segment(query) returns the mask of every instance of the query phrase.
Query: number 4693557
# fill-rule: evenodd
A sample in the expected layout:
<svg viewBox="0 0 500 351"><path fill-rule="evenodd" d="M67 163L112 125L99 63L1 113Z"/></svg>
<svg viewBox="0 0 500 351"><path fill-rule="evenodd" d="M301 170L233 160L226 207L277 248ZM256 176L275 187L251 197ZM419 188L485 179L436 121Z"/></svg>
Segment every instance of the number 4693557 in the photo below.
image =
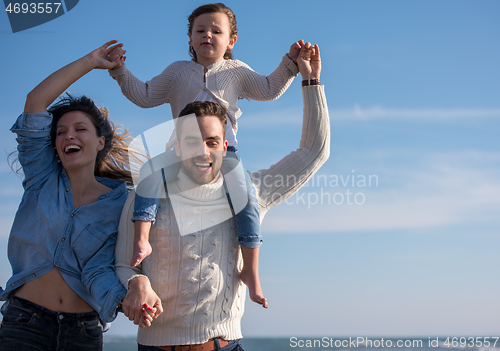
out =
<svg viewBox="0 0 500 351"><path fill-rule="evenodd" d="M6 12L11 13L19 14L20 13L26 14L27 13L52 13L52 12L56 13L60 10L61 3L8 3L6 8Z"/></svg>

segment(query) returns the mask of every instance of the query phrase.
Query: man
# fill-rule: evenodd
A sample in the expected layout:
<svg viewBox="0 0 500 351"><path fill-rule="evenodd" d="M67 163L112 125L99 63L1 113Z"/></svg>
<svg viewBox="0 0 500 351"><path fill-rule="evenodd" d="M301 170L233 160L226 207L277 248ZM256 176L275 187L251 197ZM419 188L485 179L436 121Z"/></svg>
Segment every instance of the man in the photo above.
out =
<svg viewBox="0 0 500 351"><path fill-rule="evenodd" d="M241 265L241 253L238 247L237 236L220 169L227 144L224 137L224 110L212 103L191 103L184 109L184 113L196 115L178 120L176 151L182 163L177 179L166 184L167 198L161 200L156 221L151 230L150 241L154 251L140 266L133 268L128 264L132 256L134 231L131 219L133 208L133 193L129 198L124 208L120 225L116 254L117 275L129 291L123 302L124 313L137 324L150 327L140 329L138 333L139 350L205 350L242 350L239 340L242 336L240 325L244 307L245 288L240 279ZM292 196L321 166L329 157L329 120L323 88L319 83L321 64L318 45L311 47L307 42L297 62L303 78L303 88L304 106L303 129L299 148L268 169L251 173L252 183L256 190L261 220L270 208ZM158 318L153 321L143 314L148 312L144 304L155 307Z"/></svg>

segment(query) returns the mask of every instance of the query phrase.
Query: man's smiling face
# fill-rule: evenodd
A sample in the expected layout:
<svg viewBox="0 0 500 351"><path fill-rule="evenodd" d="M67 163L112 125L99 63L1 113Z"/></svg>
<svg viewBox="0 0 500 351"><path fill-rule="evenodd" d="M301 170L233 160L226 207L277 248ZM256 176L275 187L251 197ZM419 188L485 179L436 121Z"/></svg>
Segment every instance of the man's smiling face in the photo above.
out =
<svg viewBox="0 0 500 351"><path fill-rule="evenodd" d="M187 176L197 184L205 184L209 183L217 176L220 171L223 158L226 154L227 146L227 142L224 137L225 133L224 129L219 118L215 116L210 116L196 117L192 115L178 118L186 118L182 123L181 132L175 146L176 153L181 159L182 169Z"/></svg>

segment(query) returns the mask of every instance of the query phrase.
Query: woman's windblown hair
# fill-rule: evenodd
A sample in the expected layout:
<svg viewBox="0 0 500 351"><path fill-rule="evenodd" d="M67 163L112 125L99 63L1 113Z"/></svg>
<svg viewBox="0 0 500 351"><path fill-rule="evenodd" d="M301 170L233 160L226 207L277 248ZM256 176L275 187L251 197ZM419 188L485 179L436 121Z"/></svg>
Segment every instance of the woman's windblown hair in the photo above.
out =
<svg viewBox="0 0 500 351"><path fill-rule="evenodd" d="M126 181L129 187L133 186L133 173L138 172L139 166L145 159L145 153L138 148L134 148L130 144L133 139L128 130L120 127L118 129L108 117L108 110L105 108L98 108L91 99L85 96L74 97L67 93L68 96L62 97L54 104L48 108L47 112L51 113L53 117L51 129L51 138L52 144L55 148L55 140L58 121L68 112L77 111L83 112L92 122L99 137L104 137L105 141L103 149L98 152L93 175L101 177ZM11 161L11 168L15 164L17 160Z"/></svg>

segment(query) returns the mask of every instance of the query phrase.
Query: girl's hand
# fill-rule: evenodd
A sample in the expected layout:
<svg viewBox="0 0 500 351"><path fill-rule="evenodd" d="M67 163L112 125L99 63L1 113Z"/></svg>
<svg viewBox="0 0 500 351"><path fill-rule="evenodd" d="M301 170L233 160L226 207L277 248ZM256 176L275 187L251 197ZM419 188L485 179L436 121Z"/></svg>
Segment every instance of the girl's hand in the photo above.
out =
<svg viewBox="0 0 500 351"><path fill-rule="evenodd" d="M118 44L108 48L112 50L110 51L108 50L109 53L107 57L108 61L113 62L117 61L118 58L118 65L112 69L116 69L121 67L125 61L126 57L124 56L126 52L127 51L123 49L123 44Z"/></svg>
<svg viewBox="0 0 500 351"><path fill-rule="evenodd" d="M91 60L93 64L94 68L101 69L112 69L119 68L123 64L122 57L125 52L122 48L123 44L115 44L119 41L113 40L106 43L100 47L93 51L87 55Z"/></svg>
<svg viewBox="0 0 500 351"><path fill-rule="evenodd" d="M289 58L296 64L297 64L297 59L299 55L300 50L303 46L304 44L304 40L299 40L291 45L288 55Z"/></svg>
<svg viewBox="0 0 500 351"><path fill-rule="evenodd" d="M307 41L301 48L297 62L298 67L303 79L303 80L312 79L320 79L321 65L321 60L320 56L319 47L317 44L313 46Z"/></svg>

